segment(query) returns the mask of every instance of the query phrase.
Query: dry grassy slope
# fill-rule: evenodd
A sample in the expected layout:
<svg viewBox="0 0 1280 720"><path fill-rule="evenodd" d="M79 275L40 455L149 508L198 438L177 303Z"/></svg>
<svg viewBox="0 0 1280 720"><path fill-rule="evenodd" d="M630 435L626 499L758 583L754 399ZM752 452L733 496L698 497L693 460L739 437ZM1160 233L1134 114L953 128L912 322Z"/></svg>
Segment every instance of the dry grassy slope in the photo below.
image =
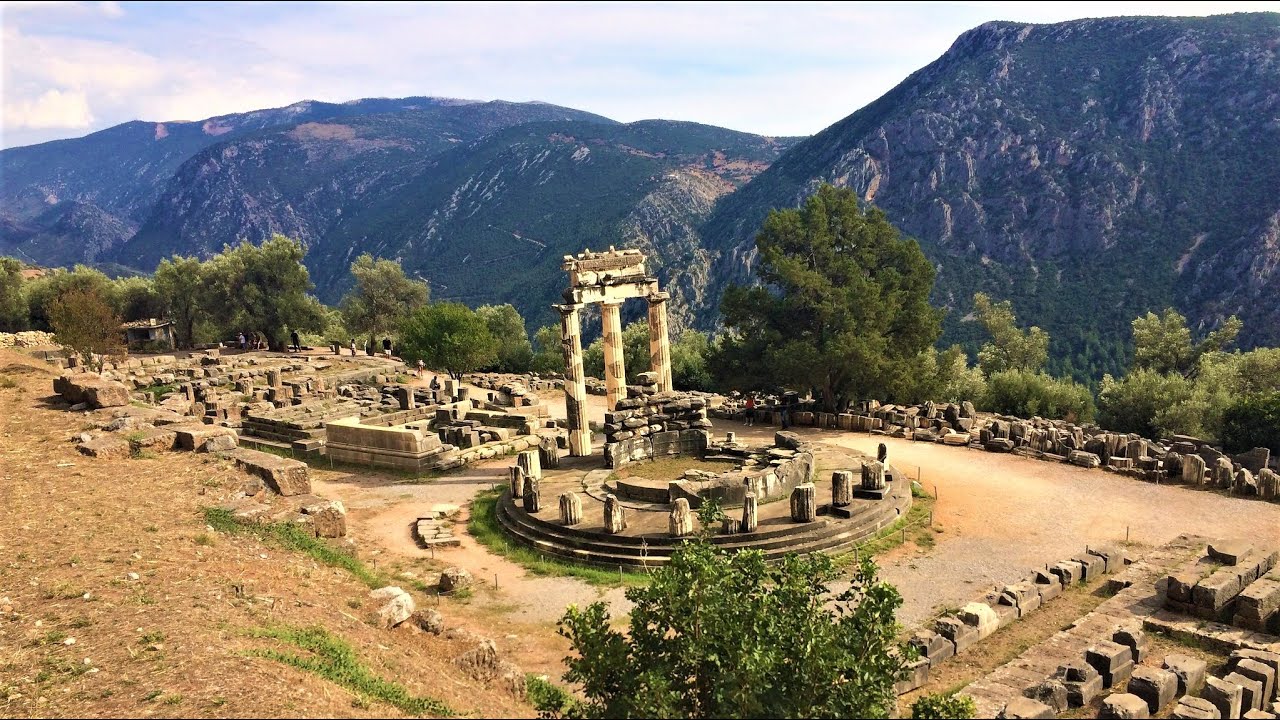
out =
<svg viewBox="0 0 1280 720"><path fill-rule="evenodd" d="M381 703L356 708L353 695L334 684L270 660L245 656L248 649L270 647L273 641L248 638L246 630L268 624L320 625L354 645L364 663L384 678L400 682L415 694L439 698L462 715L504 717L533 715L530 708L464 677L448 662L472 644L404 630L382 631L363 623L347 601L364 598L368 590L344 572L319 565L304 555L286 553L250 537L220 535L207 530L200 509L218 502L240 480L239 471L207 456L168 453L152 459L93 459L80 456L68 438L87 427L86 418L49 403L52 372L18 353L0 350L0 387L11 377L18 386L0 388L0 572L0 605L12 606L0 615L0 716L398 716L401 711Z"/></svg>

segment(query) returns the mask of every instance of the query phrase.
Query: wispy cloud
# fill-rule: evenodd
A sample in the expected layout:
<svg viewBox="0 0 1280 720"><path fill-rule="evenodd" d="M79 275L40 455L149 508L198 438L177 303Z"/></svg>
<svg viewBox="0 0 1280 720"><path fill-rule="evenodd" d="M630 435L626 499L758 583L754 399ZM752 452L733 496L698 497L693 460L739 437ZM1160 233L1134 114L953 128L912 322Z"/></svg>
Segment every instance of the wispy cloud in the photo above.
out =
<svg viewBox="0 0 1280 720"><path fill-rule="evenodd" d="M906 3L463 3L56 3L2 3L4 109L0 143L9 146L80 134L131 119L194 119L311 99L340 101L369 96L436 95L486 99L542 100L581 108L626 121L652 117L687 119L774 135L814 133L867 103L943 52L960 32L992 18L1049 23L1078 17L1152 13L1194 14L1275 8L1272 2L1174 3Z"/></svg>

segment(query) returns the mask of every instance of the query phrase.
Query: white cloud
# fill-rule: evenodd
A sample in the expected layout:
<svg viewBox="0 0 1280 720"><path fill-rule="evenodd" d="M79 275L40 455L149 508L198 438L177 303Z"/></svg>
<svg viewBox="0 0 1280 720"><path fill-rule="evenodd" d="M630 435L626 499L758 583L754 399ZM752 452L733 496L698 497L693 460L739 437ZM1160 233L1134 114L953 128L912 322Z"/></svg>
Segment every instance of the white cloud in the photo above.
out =
<svg viewBox="0 0 1280 720"><path fill-rule="evenodd" d="M90 127L94 121L86 94L81 91L63 91L56 89L49 89L33 100L18 100L12 103L6 98L4 106L4 125L6 129L84 129Z"/></svg>

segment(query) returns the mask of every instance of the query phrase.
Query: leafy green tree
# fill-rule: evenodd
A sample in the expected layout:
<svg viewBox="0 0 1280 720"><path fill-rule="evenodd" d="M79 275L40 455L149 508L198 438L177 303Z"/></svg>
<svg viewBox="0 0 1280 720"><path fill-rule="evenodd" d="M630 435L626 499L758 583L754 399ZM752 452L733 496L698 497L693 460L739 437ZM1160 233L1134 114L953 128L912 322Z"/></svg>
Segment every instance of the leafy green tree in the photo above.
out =
<svg viewBox="0 0 1280 720"><path fill-rule="evenodd" d="M1225 450L1234 453L1244 452L1255 447L1265 447L1270 449L1273 454L1280 454L1280 390L1267 393L1254 395L1240 400L1227 409L1224 415L1221 437Z"/></svg>
<svg viewBox="0 0 1280 720"><path fill-rule="evenodd" d="M381 258L376 259L368 252L358 257L350 266L350 271L355 280L355 287L341 299L340 305L346 329L357 334L368 336L370 346L375 346L378 335L385 336L395 330L406 316L428 303L429 287L426 282L407 278L400 262Z"/></svg>
<svg viewBox="0 0 1280 720"><path fill-rule="evenodd" d="M175 256L160 261L154 276L154 287L166 315L174 324L176 345L180 348L191 348L194 343L197 323L203 318L223 316L220 308L209 307L210 297L204 264L194 257Z"/></svg>
<svg viewBox="0 0 1280 720"><path fill-rule="evenodd" d="M646 320L637 320L623 327L623 360L628 382L632 382L637 374L650 371L651 367L648 324ZM604 378L604 342L602 336L591 343L583 352L584 370L587 376Z"/></svg>
<svg viewBox="0 0 1280 720"><path fill-rule="evenodd" d="M165 314L165 306L152 279L144 277L135 276L119 278L113 282L113 292L116 307L125 322L153 318L163 318Z"/></svg>
<svg viewBox="0 0 1280 720"><path fill-rule="evenodd" d="M759 255L757 273L764 287L729 287L721 303L724 319L743 355L742 363L758 366L751 374L767 376L800 389L817 388L827 410L837 410L857 397L882 397L901 372L909 371L908 361L933 343L940 333L939 313L927 303L936 272L913 239L903 239L879 209L862 210L853 190L823 185L799 209L773 210L755 240Z"/></svg>
<svg viewBox="0 0 1280 720"><path fill-rule="evenodd" d="M32 329L52 331L51 312L53 302L66 293L72 290L81 290L92 294L108 304L119 313L111 280L104 273L82 265L77 265L71 271L61 270L54 270L39 278L26 282L24 287Z"/></svg>
<svg viewBox="0 0 1280 720"><path fill-rule="evenodd" d="M29 326L29 310L23 291L24 280L23 276L24 264L15 259L6 257L0 257L0 331L13 332L24 330Z"/></svg>
<svg viewBox="0 0 1280 720"><path fill-rule="evenodd" d="M708 365L708 357L711 352L711 342L705 333L686 329L671 346L672 385L679 390L710 391L714 383Z"/></svg>
<svg viewBox="0 0 1280 720"><path fill-rule="evenodd" d="M1159 416L1168 409L1181 406L1193 398L1194 390L1192 382L1177 373L1163 373L1150 369L1139 368L1131 371L1124 377L1118 380L1109 375L1105 375L1100 386L1098 399L1100 424L1110 430L1135 433L1150 438L1160 437L1166 430L1198 435L1201 431L1200 426L1190 427L1184 425L1174 428L1164 427Z"/></svg>
<svg viewBox="0 0 1280 720"><path fill-rule="evenodd" d="M1084 423L1091 422L1095 413L1095 406L1092 395L1088 388L1069 379L1052 377L1046 374L1022 370L1006 370L989 376L986 383L987 391L980 405L991 412L1029 418L1035 416Z"/></svg>
<svg viewBox="0 0 1280 720"><path fill-rule="evenodd" d="M71 349L78 354L85 366L101 371L100 357L126 355L120 317L104 292L90 288L73 287L62 293L50 303L49 316L57 342Z"/></svg>
<svg viewBox="0 0 1280 720"><path fill-rule="evenodd" d="M533 350L526 331L524 320L514 306L507 304L497 306L489 305L478 307L475 311L485 322L492 336L498 343L497 358L491 369L499 372L522 373L530 371L533 358Z"/></svg>
<svg viewBox="0 0 1280 720"><path fill-rule="evenodd" d="M565 364L562 344L561 329L555 325L547 325L538 329L535 334L536 349L531 364L533 371L540 374L563 373L565 369Z"/></svg>
<svg viewBox="0 0 1280 720"><path fill-rule="evenodd" d="M299 242L278 234L258 246L246 242L234 247L228 246L204 265L210 289L207 308L221 316L223 330L228 333L240 331L259 333L267 339L272 350L285 347L291 330L301 332L318 332L324 328L324 307L308 293L312 288L307 269L302 262L305 251Z"/></svg>
<svg viewBox="0 0 1280 720"><path fill-rule="evenodd" d="M960 346L953 346L942 352L932 346L921 352L910 364L910 371L902 375L891 393L890 399L900 402L915 404L927 401L950 402L974 401L979 403L986 392L986 381L980 368L969 365L967 356Z"/></svg>
<svg viewBox="0 0 1280 720"><path fill-rule="evenodd" d="M911 717L915 720L967 720L976 716L977 710L975 701L972 697L955 693L948 694L939 693L921 696L911 705Z"/></svg>
<svg viewBox="0 0 1280 720"><path fill-rule="evenodd" d="M462 303L430 303L406 317L400 327L401 356L410 363L421 359L429 368L444 369L454 377L491 365L497 359L498 343L492 336L484 319Z"/></svg>
<svg viewBox="0 0 1280 720"><path fill-rule="evenodd" d="M1160 373L1176 373L1186 376L1192 375L1200 358L1208 354L1222 351L1235 341L1243 325L1236 316L1231 316L1217 329L1210 333L1199 343L1193 345L1190 331L1186 323L1186 318L1171 308L1166 308L1160 316L1150 312L1132 322L1134 350L1134 368L1151 370Z"/></svg>
<svg viewBox="0 0 1280 720"><path fill-rule="evenodd" d="M1017 325L1010 301L993 303L985 293L978 293L974 295L975 311L979 321L991 336L991 341L984 344L978 353L979 363L985 373L990 375L1008 370L1018 370L1036 372L1043 370L1047 362L1049 335L1039 327L1032 327L1024 332Z"/></svg>
<svg viewBox="0 0 1280 720"><path fill-rule="evenodd" d="M629 589L626 596L635 604L625 633L612 628L605 604L597 602L584 609L570 606L559 628L572 645L565 680L579 685L586 699L578 709L585 717L757 718L764 717L887 718L895 703L894 685L911 653L897 644L895 614L902 601L895 588L876 579L876 566L867 558L856 569L850 589L831 597L827 586L839 576L830 557L821 553L787 557L779 564L769 564L759 550L727 553L700 539L675 552L669 564L655 571L649 586Z"/></svg>

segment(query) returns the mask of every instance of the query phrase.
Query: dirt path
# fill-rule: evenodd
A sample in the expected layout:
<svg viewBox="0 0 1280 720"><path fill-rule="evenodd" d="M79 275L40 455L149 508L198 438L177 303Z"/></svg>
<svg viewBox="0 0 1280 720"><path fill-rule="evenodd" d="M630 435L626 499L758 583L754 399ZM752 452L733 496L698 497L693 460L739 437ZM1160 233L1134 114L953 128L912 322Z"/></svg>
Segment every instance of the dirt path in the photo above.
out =
<svg viewBox="0 0 1280 720"><path fill-rule="evenodd" d="M406 562L427 567L463 566L481 582L484 591L475 594L471 604L498 612L514 622L553 626L569 604L585 605L602 599L609 603L614 616L624 614L631 608L620 589L603 589L574 578L539 577L479 545L465 530L472 500L478 492L505 482L510 457L472 466L461 473L425 482L408 482L394 476L313 470L313 483L318 494L341 498L348 509L349 532L364 543L374 543L384 562ZM463 546L431 552L418 547L411 535L412 524L420 517L429 517L433 506L440 504L457 505L460 509L454 529Z"/></svg>
<svg viewBox="0 0 1280 720"><path fill-rule="evenodd" d="M1017 581L1031 567L1055 561L1089 546L1129 539L1139 546L1160 545L1183 533L1245 540L1257 545L1280 546L1280 505L1173 485L1155 485L1112 473L1008 455L877 436L807 429L800 432L825 442L874 454L879 443L887 444L891 465L913 478L919 471L924 488L939 495L935 505L935 523L943 529L934 548L926 555L891 554L882 559L884 577L898 587L906 600L900 618L908 624L928 618L937 606L960 603L981 593L987 586Z"/></svg>

